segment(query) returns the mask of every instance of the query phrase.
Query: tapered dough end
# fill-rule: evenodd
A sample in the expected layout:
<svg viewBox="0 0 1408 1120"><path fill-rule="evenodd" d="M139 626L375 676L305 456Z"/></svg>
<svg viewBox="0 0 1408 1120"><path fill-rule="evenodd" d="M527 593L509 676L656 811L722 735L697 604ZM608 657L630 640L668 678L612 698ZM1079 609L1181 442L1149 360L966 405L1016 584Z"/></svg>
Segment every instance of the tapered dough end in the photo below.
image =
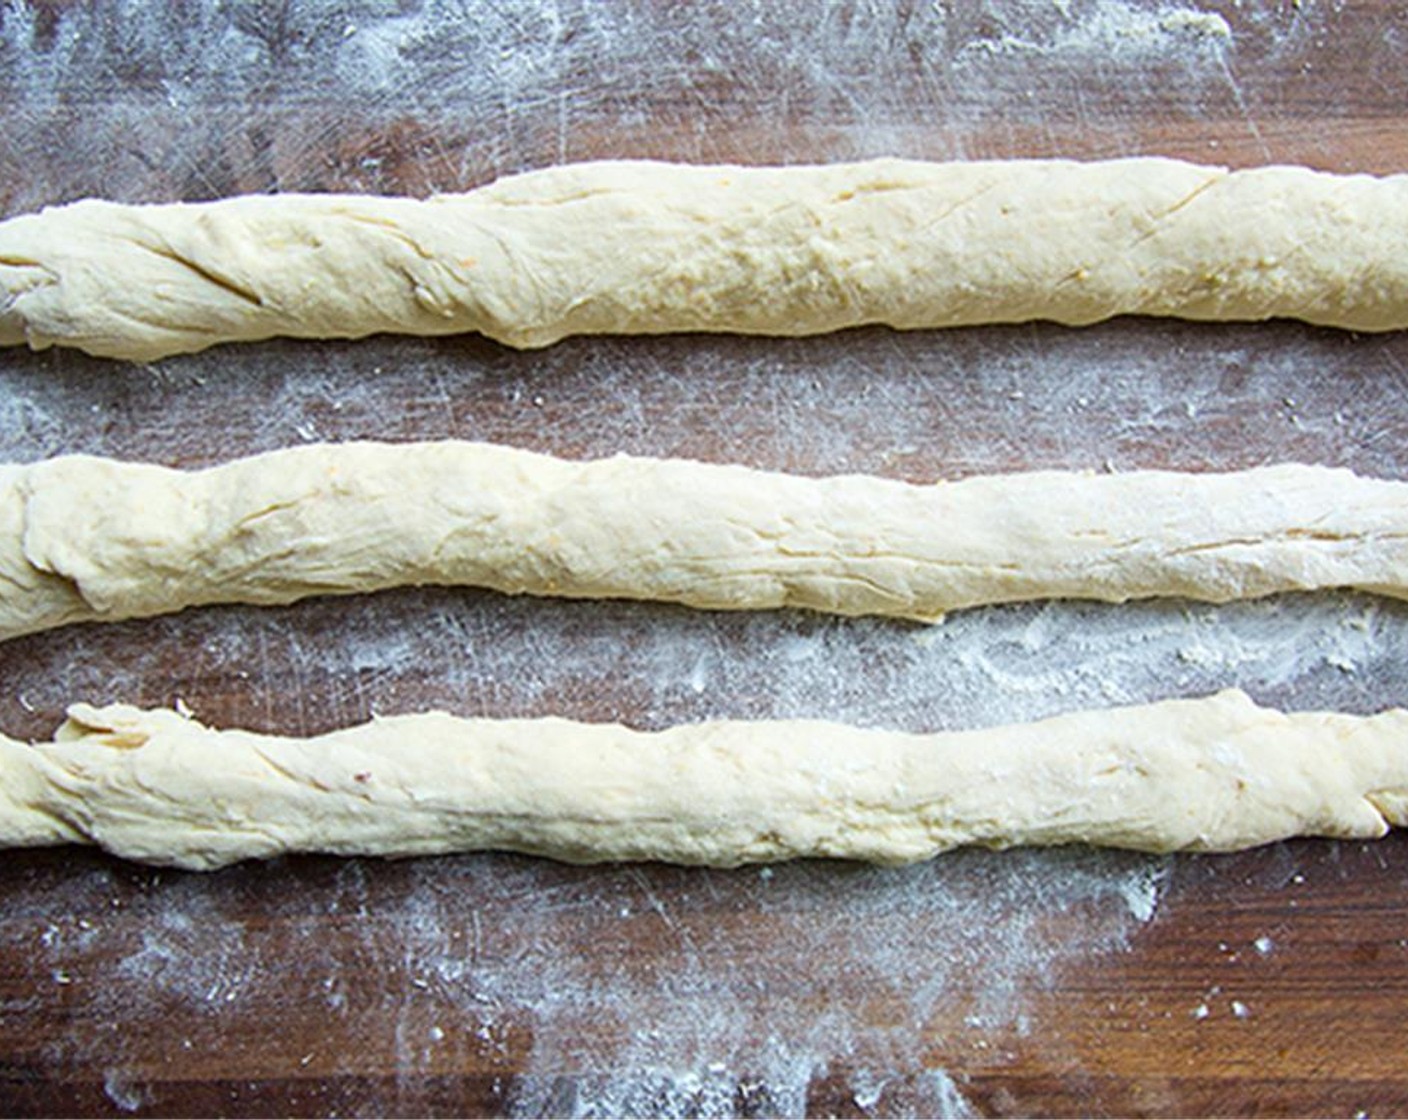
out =
<svg viewBox="0 0 1408 1120"><path fill-rule="evenodd" d="M29 466L0 463L0 589L0 641L94 617L94 611L84 599L76 582L35 565L25 547L27 516Z"/></svg>
<svg viewBox="0 0 1408 1120"><path fill-rule="evenodd" d="M42 807L51 792L42 772L42 760L35 748L0 735L0 848L15 848L49 846L65 843L87 843L87 837Z"/></svg>
<svg viewBox="0 0 1408 1120"><path fill-rule="evenodd" d="M33 235L44 227L41 215L23 215L0 223L0 345L10 346L27 344L33 349L43 349L52 343L46 339L36 339L31 331L30 317L25 310L25 304L57 283L56 273L40 260L44 253L36 251Z"/></svg>
<svg viewBox="0 0 1408 1120"><path fill-rule="evenodd" d="M59 815L65 808L55 805L55 798L66 799L67 784L44 749L0 736L0 849L51 846L67 843L89 844L95 842L87 831ZM55 744L90 738L113 750L143 747L153 735L167 725L187 722L179 713L167 710L147 712L128 705L117 704L99 708L84 704L71 705L67 719L55 734ZM81 822L85 815L83 806L74 806L73 822Z"/></svg>
<svg viewBox="0 0 1408 1120"><path fill-rule="evenodd" d="M1366 799L1380 814L1389 827L1408 827L1408 788L1371 791L1366 795Z"/></svg>
<svg viewBox="0 0 1408 1120"><path fill-rule="evenodd" d="M75 348L95 357L142 362L201 350L224 340L255 340L278 332L249 326L241 297L164 246L163 236L176 233L199 210L176 204L165 206L129 206L90 199L0 221L0 345L27 345L34 351L58 345ZM152 225L152 214L164 214L171 226Z"/></svg>

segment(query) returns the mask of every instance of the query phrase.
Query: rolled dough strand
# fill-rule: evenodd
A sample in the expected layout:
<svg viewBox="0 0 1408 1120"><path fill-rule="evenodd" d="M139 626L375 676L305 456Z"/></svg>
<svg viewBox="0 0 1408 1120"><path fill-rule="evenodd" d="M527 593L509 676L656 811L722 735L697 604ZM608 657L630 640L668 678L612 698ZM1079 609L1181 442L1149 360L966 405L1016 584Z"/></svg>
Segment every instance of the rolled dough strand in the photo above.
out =
<svg viewBox="0 0 1408 1120"><path fill-rule="evenodd" d="M1067 715L1031 724L923 736L812 721L714 722L650 732L554 719L495 721L434 713L393 717L306 740L211 729L171 711L75 705L55 742L31 746L0 738L0 843L20 847L83 838L123 858L200 870L295 852L396 856L506 849L576 862L651 860L718 866L804 857L833 857L893 864L922 860L954 847L1084 843L1155 851L1240 849L1300 835L1369 839L1408 822L1408 712L1396 709L1368 718L1330 713L1286 714L1258 707L1239 691L1210 697Z"/></svg>
<svg viewBox="0 0 1408 1120"><path fill-rule="evenodd" d="M731 466L621 456L580 463L483 443L313 445L278 451L196 472L77 456L0 470L0 635L10 637L79 620L145 617L210 603L282 604L312 595L362 592L408 585L460 585L545 596L659 600L712 609L806 608L845 615L885 615L924 620L978 604L1054 598L1112 601L1171 595L1218 602L1296 590L1352 586L1408 597L1408 483L1361 478L1345 470L1288 464L1225 474L1034 472L920 486L865 476L806 478Z"/></svg>
<svg viewBox="0 0 1408 1120"><path fill-rule="evenodd" d="M1078 326L1125 313L1222 321L1286 317L1361 331L1408 326L1408 221L1408 177L1338 176L1285 165L1238 171L1153 157L1105 162L1003 161L936 164L897 160L780 168L605 162L570 165L510 177L468 193L422 200L348 195L249 196L202 204L131 206L90 200L0 222L0 343L74 346L97 356L149 360L232 341L275 337L350 338L381 332L434 335L476 331L516 348L542 347L569 335L701 331L800 336L871 323L906 329L1045 319Z"/></svg>

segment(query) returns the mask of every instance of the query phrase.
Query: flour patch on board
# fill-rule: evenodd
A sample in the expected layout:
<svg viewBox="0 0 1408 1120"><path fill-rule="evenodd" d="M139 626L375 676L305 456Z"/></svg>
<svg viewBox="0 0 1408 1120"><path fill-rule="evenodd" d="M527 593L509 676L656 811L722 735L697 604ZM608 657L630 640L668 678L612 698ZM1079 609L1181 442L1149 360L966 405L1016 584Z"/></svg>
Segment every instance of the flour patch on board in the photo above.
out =
<svg viewBox="0 0 1408 1120"><path fill-rule="evenodd" d="M513 1115L730 1117L742 1114L803 1115L816 1083L835 1078L869 1104L867 1115L972 1115L962 1090L921 1051L920 1038L962 1050L1032 1036L1053 1009L1043 1000L1068 966L1127 948L1136 932L1154 917L1168 860L1129 854L1075 850L958 853L900 870L803 862L743 873L645 866L599 869L587 878L539 861L466 861L427 872L376 940L409 978L397 1022L398 1053L404 1070L419 1070L434 1057L417 1023L430 1014L447 1041L472 1037L491 1053L509 1037L530 1037L524 1069L507 1089ZM745 914L769 931L766 951L733 937L731 914ZM590 957L572 951L580 943L594 946Z"/></svg>
<svg viewBox="0 0 1408 1120"><path fill-rule="evenodd" d="M103 1087L104 1093L112 1104L124 1112L137 1112L150 1102L141 1087L127 1079L119 1070L110 1069L104 1072Z"/></svg>
<svg viewBox="0 0 1408 1120"><path fill-rule="evenodd" d="M957 57L962 60L969 51L995 55L1030 54L1060 58L1100 56L1114 62L1157 55L1173 57L1226 49L1232 42L1232 30L1222 15L1196 8L1140 3L1129 0L1099 0L1095 4L1067 1L1054 4L1017 4L1001 18L1001 34L974 39Z"/></svg>

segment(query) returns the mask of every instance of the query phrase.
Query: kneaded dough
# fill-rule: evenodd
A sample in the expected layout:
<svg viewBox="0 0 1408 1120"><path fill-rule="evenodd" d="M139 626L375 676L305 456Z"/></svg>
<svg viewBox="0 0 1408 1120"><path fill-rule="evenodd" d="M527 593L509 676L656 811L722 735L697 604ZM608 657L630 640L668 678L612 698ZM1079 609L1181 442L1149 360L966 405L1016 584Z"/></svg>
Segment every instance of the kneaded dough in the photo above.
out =
<svg viewBox="0 0 1408 1120"><path fill-rule="evenodd" d="M306 740L209 729L174 712L75 705L53 743L30 746L0 737L0 846L90 842L129 859L201 870L294 852L403 856L490 849L526 852L574 862L653 860L720 866L803 857L832 857L895 864L921 860L957 846L1086 843L1147 850L1233 850L1300 835L1371 839L1408 822L1408 711L1392 710L1369 718L1330 713L1286 714L1258 707L1240 692L1075 715L986 730L917 735L808 721L703 723L653 733L556 719L494 721L434 713L390 718Z"/></svg>
<svg viewBox="0 0 1408 1120"><path fill-rule="evenodd" d="M980 604L1050 598L1105 600L1174 596L1219 602L1293 590L1351 586L1408 597L1408 483L1361 478L1345 470L1288 464L1225 474L1033 472L920 485L863 476L812 478L686 461L625 457L573 462L498 445L450 443L309 445L193 472L79 456L0 468L0 636L10 637L75 621L150 616L208 603L287 603L305 597L427 584L473 586L533 595L660 600L713 609L807 608L846 615L877 614L932 621L948 611Z"/></svg>
<svg viewBox="0 0 1408 1120"><path fill-rule="evenodd" d="M1003 161L937 164L897 160L780 168L606 162L569 165L507 178L468 193L421 200L343 195L248 196L205 204L130 206L90 200L0 222L0 343L75 346L97 356L149 360L229 341L274 337L349 338L384 332L436 335L476 331L514 347L540 347L574 334L716 331L792 336L873 323L908 329L1044 319L1079 326L1124 313L1225 321L1286 317L1363 331L1408 326L1408 177L1338 176L1285 165L1235 172L1156 157L1105 162Z"/></svg>

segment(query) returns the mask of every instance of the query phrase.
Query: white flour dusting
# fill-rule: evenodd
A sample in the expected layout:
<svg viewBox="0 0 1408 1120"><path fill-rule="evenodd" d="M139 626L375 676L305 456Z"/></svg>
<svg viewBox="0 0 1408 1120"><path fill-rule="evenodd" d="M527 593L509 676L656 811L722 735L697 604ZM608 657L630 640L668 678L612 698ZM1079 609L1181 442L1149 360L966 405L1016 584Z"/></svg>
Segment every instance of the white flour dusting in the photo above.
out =
<svg viewBox="0 0 1408 1120"><path fill-rule="evenodd" d="M103 1083L104 1093L112 1103L124 1112L138 1112L148 1101L146 1096L139 1090L129 1085L118 1070L110 1070L105 1073Z"/></svg>
<svg viewBox="0 0 1408 1120"><path fill-rule="evenodd" d="M307 1062L331 1073L358 1059L339 1039L353 1030L360 1051L393 1053L398 1076L433 1075L465 1049L492 1055L511 1039L530 1039L523 1074L507 1083L505 1105L516 1115L801 1116L816 1078L840 1078L865 1115L973 1115L960 1083L932 1064L935 1051L958 1058L1030 1041L1061 1008L1047 996L1069 964L1124 950L1155 913L1166 859L1074 850L1057 852L963 853L905 870L804 863L726 873L646 866L576 871L529 859L490 857L393 865L349 860L315 898L269 898L268 911L292 923L291 945L247 904L248 877L162 874L143 891L134 923L110 910L115 880L105 867L74 875L61 897L22 890L7 903L30 921L0 924L0 951L28 956L35 971L62 972L91 1015L161 1023L172 1048L201 1048L209 1039L265 1029L291 1001L315 1001L330 1045ZM131 1110L159 1099L159 1088L141 1086L162 1071L124 1052L123 1039L73 1033L50 1044L49 1059L65 1065L107 1064L104 1089L117 1106ZM96 951L117 952L128 997L116 994L91 967ZM396 1109L395 1095L361 1102L362 1113ZM347 920L361 930L352 942L326 935ZM9 939L42 924L47 933L24 945ZM766 930L767 946L738 937L742 929ZM385 876L395 879L396 905L386 905Z"/></svg>
<svg viewBox="0 0 1408 1120"><path fill-rule="evenodd" d="M1152 6L1120 0L1102 0L1081 5L1080 17L1075 16L1073 3L1016 6L1002 15L1000 35L977 38L958 52L957 59L965 62L972 51L992 54L1027 53L1043 56L1100 56L1106 59L1143 56L1160 62L1173 57L1196 63L1206 52L1224 50L1231 44L1232 32L1226 20L1216 13L1180 6Z"/></svg>
<svg viewBox="0 0 1408 1120"><path fill-rule="evenodd" d="M902 154L955 158L999 154L1004 141L1047 152L1130 152L1146 146L1138 124L1196 120L1254 122L1283 93L1278 85L1260 92L1239 77L1241 61L1274 59L1261 72L1297 79L1336 16L1323 5L1251 0L1237 5L1235 19L1202 5L1156 0L1062 0L850 6L747 2L705 7L591 3L587 0L532 0L505 5L428 0L389 6L372 0L176 6L112 0L95 8L12 5L0 19L0 88L15 124L0 143L0 201L9 213L87 194L131 200L207 197L230 192L329 188L415 194L460 189L505 172L601 155L792 162ZM1393 52L1376 48L1364 64L1392 73Z"/></svg>

